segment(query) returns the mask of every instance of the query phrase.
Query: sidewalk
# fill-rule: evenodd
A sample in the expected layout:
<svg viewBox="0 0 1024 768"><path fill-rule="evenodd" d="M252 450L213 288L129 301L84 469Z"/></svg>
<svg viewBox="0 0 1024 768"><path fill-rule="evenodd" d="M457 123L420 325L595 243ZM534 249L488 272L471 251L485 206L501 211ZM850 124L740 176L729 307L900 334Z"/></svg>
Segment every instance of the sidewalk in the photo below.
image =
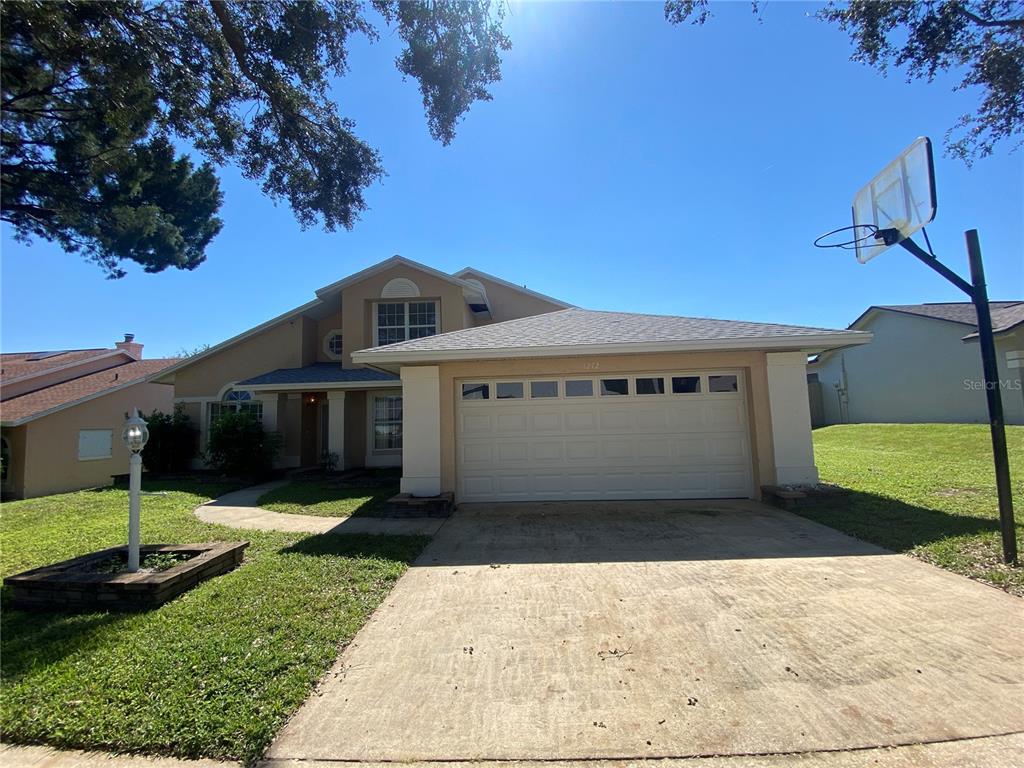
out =
<svg viewBox="0 0 1024 768"><path fill-rule="evenodd" d="M433 535L446 520L436 518L402 519L363 517L337 518L273 512L256 506L257 499L269 491L285 485L287 481L276 481L254 486L226 494L195 509L196 516L204 522L240 529L249 529L324 534Z"/></svg>
<svg viewBox="0 0 1024 768"><path fill-rule="evenodd" d="M0 744L0 765L4 768L240 768L240 763L205 760L184 760L175 758L134 755L114 755L102 752L87 752L75 750L58 750L51 747L39 746L21 746Z"/></svg>

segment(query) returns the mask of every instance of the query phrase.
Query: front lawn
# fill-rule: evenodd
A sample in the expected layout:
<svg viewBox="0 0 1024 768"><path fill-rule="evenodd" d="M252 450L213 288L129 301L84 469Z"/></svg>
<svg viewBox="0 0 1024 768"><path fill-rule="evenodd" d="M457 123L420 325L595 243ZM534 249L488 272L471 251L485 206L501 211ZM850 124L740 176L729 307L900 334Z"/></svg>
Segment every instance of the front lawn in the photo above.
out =
<svg viewBox="0 0 1024 768"><path fill-rule="evenodd" d="M325 479L296 479L261 496L257 502L260 507L277 512L330 517L371 516L384 501L398 492L397 486L359 488L340 488Z"/></svg>
<svg viewBox="0 0 1024 768"><path fill-rule="evenodd" d="M197 521L191 510L207 498L181 485L165 485L166 494L143 497L142 532L144 544L248 539L251 543L241 568L205 583L156 610L137 614L31 614L5 609L2 618L2 672L0 725L7 743L44 743L56 746L255 761L337 655L340 646L352 638L426 542L422 537L306 535L234 530ZM127 494L108 488L3 504L0 522L0 568L5 575L124 542L127 524Z"/></svg>
<svg viewBox="0 0 1024 768"><path fill-rule="evenodd" d="M1002 561L989 425L888 424L836 425L814 431L815 457L822 481L851 489L852 493L845 502L831 502L797 512L817 521L898 552L906 552L934 564L1024 596L1024 568L1009 568ZM1007 427L1019 547L1024 554L1024 427Z"/></svg>

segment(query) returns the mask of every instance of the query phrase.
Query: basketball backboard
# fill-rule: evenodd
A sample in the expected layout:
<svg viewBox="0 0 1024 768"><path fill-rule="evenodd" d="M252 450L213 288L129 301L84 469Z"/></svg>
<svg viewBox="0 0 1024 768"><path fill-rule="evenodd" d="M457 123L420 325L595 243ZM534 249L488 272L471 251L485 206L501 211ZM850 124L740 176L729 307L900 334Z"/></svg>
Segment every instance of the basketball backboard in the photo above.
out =
<svg viewBox="0 0 1024 768"><path fill-rule="evenodd" d="M927 137L917 139L882 170L855 195L852 208L854 233L863 233L874 227L879 234L884 230L897 230L889 237L869 237L858 240L855 245L858 262L865 263L893 245L911 236L934 219L936 211L936 198L931 141Z"/></svg>

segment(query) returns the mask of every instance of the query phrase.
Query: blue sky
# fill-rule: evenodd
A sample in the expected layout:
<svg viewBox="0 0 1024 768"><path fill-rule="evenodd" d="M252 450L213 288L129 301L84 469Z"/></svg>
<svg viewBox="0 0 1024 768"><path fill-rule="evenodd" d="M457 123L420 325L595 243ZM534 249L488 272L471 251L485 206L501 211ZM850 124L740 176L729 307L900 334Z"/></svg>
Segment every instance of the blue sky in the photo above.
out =
<svg viewBox="0 0 1024 768"><path fill-rule="evenodd" d="M371 208L351 232L301 231L286 204L275 205L229 167L222 172L225 226L198 270L147 275L131 265L122 281L106 281L99 269L42 241L29 247L13 242L5 224L2 265L2 341L5 351L110 345L125 331L135 332L151 357L222 340L313 298L313 290L396 253L447 271L471 265L584 307L844 327L870 304L963 300L961 293L900 250L891 250L863 267L847 251L819 251L810 244L816 235L847 223L852 194L917 135L929 135L937 145L938 215L928 233L945 263L966 275L963 230L979 228L992 299L1024 298L1024 152L1001 151L970 168L941 154L942 135L958 116L976 106L976 93L951 91L952 80L907 84L898 72L883 80L874 70L849 61L850 43L842 32L811 17L815 5L769 2L759 24L745 2L717 5L715 18L703 28L668 25L659 4L513 4L506 28L513 42L491 102L474 105L449 148L430 140L415 82L404 82L392 65L400 42L394 34L353 46L352 72L336 85L336 95L362 136L381 151L388 176L366 194Z"/></svg>

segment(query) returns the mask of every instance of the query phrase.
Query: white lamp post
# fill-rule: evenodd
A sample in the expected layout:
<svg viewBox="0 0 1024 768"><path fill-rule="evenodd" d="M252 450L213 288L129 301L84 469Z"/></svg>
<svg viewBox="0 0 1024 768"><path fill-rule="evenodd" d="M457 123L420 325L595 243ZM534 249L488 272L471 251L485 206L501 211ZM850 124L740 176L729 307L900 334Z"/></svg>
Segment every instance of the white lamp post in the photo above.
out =
<svg viewBox="0 0 1024 768"><path fill-rule="evenodd" d="M140 495L142 460L141 453L149 437L147 424L141 417L136 407L132 415L125 423L122 435L124 442L130 453L129 522L128 560L127 567L129 572L138 572L140 563Z"/></svg>

